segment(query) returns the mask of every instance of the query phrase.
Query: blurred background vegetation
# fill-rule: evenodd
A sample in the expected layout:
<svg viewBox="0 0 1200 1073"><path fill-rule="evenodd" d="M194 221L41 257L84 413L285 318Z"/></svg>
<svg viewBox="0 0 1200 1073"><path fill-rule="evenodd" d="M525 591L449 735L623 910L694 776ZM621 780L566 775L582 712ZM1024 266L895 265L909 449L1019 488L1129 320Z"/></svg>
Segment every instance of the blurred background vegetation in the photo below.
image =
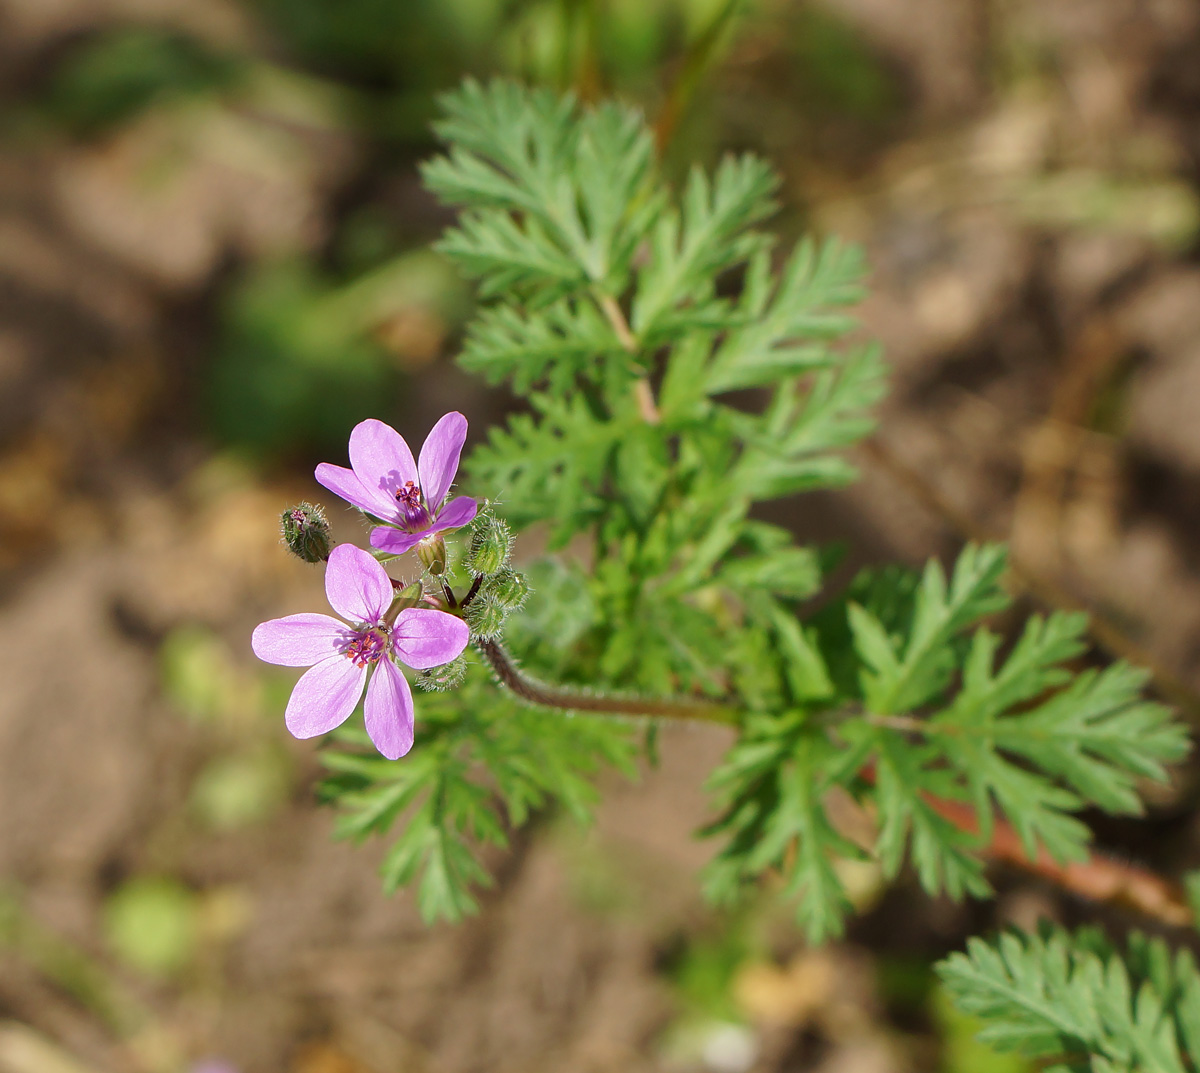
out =
<svg viewBox="0 0 1200 1073"><path fill-rule="evenodd" d="M415 164L437 150L429 130L438 94L466 76L519 78L594 99L613 94L641 105L655 125L670 177L736 149L764 153L784 175L780 233L836 232L866 245L875 277L863 321L895 364L894 389L854 490L780 505L777 519L806 537L849 541L849 565L887 557L913 562L979 536L1011 538L1033 605L1085 605L1099 615L1101 646L1148 659L1164 693L1194 715L1200 678L1200 422L1200 11L1188 0L306 0L0 0L0 641L6 686L0 706L0 986L0 1073L708 1070L998 1073L1024 1067L988 1054L942 998L927 964L974 929L1045 914L1073 921L1086 910L1020 878L1000 875L996 906L931 905L905 885L886 893L870 870L854 878L863 916L846 944L808 951L765 899L730 920L699 904L693 874L707 851L689 838L706 814L699 783L727 743L717 735L663 733L663 765L634 788L614 784L592 832L550 816L505 859L479 921L427 933L406 901L379 894L374 852L329 844L330 818L314 808L312 747L286 738L279 718L291 680L252 665L245 640L256 620L313 606L321 578L285 560L272 525L284 503L314 496L313 463L342 460L348 427L370 414L419 435L447 408L466 411L475 437L513 404L452 366L472 295L429 247L449 218L421 189ZM1159 799L1150 825L1102 828L1104 844L1173 872L1198 866L1192 771ZM334 511L343 539L354 539L353 519Z"/></svg>

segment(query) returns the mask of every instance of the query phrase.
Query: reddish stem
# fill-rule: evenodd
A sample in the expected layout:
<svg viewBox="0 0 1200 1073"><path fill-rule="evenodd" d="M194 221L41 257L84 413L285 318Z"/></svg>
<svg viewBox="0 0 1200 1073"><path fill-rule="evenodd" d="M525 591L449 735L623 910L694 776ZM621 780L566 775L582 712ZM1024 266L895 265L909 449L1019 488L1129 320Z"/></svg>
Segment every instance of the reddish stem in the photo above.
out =
<svg viewBox="0 0 1200 1073"><path fill-rule="evenodd" d="M1040 846L1034 859L1030 859L1015 828L1003 819L993 821L991 838L981 852L985 857L1022 869L1085 899L1124 906L1169 926L1186 927L1193 923L1193 914L1182 886L1151 871L1093 851L1085 862L1059 864ZM936 812L964 832L978 836L980 829L975 809L965 803L947 800L924 792L923 797ZM859 774L874 785L875 779L874 764L867 764Z"/></svg>

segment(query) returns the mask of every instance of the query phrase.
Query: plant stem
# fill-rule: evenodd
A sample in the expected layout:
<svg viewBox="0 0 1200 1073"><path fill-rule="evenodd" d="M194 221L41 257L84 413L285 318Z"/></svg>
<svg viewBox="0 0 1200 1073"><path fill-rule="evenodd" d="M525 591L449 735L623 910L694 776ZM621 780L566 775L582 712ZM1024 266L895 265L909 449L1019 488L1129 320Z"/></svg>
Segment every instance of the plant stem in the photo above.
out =
<svg viewBox="0 0 1200 1073"><path fill-rule="evenodd" d="M596 297L596 301L612 327L622 347L632 355L637 353L638 345L627 320L616 300L610 295L599 293ZM661 418L652 389L646 376L641 374L634 381L633 390L639 414L648 424L658 424Z"/></svg>
<svg viewBox="0 0 1200 1073"><path fill-rule="evenodd" d="M623 349L632 354L638 351L637 341L617 301L611 295L600 293L597 297L597 302L611 325Z"/></svg>
<svg viewBox="0 0 1200 1073"><path fill-rule="evenodd" d="M981 851L985 857L1020 868L1088 900L1126 907L1164 924L1177 927L1189 926L1194 918L1182 886L1152 871L1093 852L1085 862L1058 864L1043 847L1032 860L1026 854L1020 837L1012 825L998 817L993 823L991 840ZM607 715L695 720L736 727L740 721L737 709L710 702L682 699L624 697L582 693L551 687L523 674L497 640L479 640L475 646L488 661L501 684L527 703L569 711L583 711ZM978 817L970 805L925 794L931 807L961 830L973 834L980 832ZM875 775L873 762L862 769L861 776L873 784ZM902 729L920 731L919 721L904 719ZM888 726L899 720L889 719Z"/></svg>
<svg viewBox="0 0 1200 1073"><path fill-rule="evenodd" d="M702 721L736 727L740 722L738 709L701 700L648 698L576 692L548 686L523 674L500 643L494 640L476 640L476 647L488 661L500 683L517 696L529 703L569 711L584 711L600 714Z"/></svg>
<svg viewBox="0 0 1200 1073"><path fill-rule="evenodd" d="M647 379L643 376L634 381L633 389L639 413L648 424L658 424L661 419L653 393L652 389Z"/></svg>
<svg viewBox="0 0 1200 1073"><path fill-rule="evenodd" d="M706 71L716 57L726 32L743 5L742 0L728 0L714 15L711 21L688 49L678 74L669 90L654 127L656 141L661 154L668 146Z"/></svg>
<svg viewBox="0 0 1200 1073"><path fill-rule="evenodd" d="M1186 927L1193 923L1193 914L1182 886L1150 870L1093 851L1085 861L1063 864L1056 862L1042 846L1032 859L1027 855L1020 835L1009 822L995 818L989 843L979 851L986 858L1020 868L1086 900L1112 904L1133 910L1167 926ZM937 813L968 834L979 835L979 818L973 806L923 792L923 797ZM873 761L860 769L859 776L873 785L877 779Z"/></svg>
<svg viewBox="0 0 1200 1073"><path fill-rule="evenodd" d="M1085 861L1066 864L1057 863L1042 846L1033 860L1027 856L1018 833L1008 822L996 820L991 839L984 851L985 856L1020 868L1090 901L1105 902L1129 908L1166 925L1184 927L1192 924L1193 914L1182 886L1149 870L1094 852ZM928 796L929 804L941 815L967 833L979 833L978 817L969 805Z"/></svg>
<svg viewBox="0 0 1200 1073"><path fill-rule="evenodd" d="M474 578L473 583L459 605L460 610L465 610L474 599L478 593L484 579L483 575L477 574Z"/></svg>

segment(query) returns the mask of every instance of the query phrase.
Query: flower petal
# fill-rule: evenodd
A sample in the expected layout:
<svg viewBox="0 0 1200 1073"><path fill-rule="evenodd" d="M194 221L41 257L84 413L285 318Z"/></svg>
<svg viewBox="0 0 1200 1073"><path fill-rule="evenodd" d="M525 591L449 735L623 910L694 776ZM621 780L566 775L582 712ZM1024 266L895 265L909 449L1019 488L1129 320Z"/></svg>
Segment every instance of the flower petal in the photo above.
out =
<svg viewBox="0 0 1200 1073"><path fill-rule="evenodd" d="M402 436L388 425L375 419L368 419L355 426L350 436L349 453L352 468L368 494L377 495L388 504L384 519L397 516L394 492L408 481L420 482L411 451ZM371 512L379 515L378 509Z"/></svg>
<svg viewBox="0 0 1200 1073"><path fill-rule="evenodd" d="M426 438L421 449L419 462L420 484L427 506L431 512L436 511L446 496L458 469L461 452L467 434L467 420L460 412L452 412L443 416L435 425Z"/></svg>
<svg viewBox="0 0 1200 1073"><path fill-rule="evenodd" d="M352 470L329 463L320 463L314 471L315 479L323 486L361 510L376 516L392 517L395 513L395 503L390 497L379 494L373 494L368 491Z"/></svg>
<svg viewBox="0 0 1200 1073"><path fill-rule="evenodd" d="M410 608L400 612L391 634L394 650L402 663L415 669L426 669L449 662L462 653L469 639L469 629L462 620L445 612L429 609Z"/></svg>
<svg viewBox="0 0 1200 1073"><path fill-rule="evenodd" d="M373 547L390 554L399 555L409 550L429 534L429 530L415 533L410 533L387 527L377 527L370 533L370 542Z"/></svg>
<svg viewBox="0 0 1200 1073"><path fill-rule="evenodd" d="M440 511L435 516L430 532L439 532L460 527L468 523L475 517L478 508L476 499L465 496L461 496L453 499Z"/></svg>
<svg viewBox="0 0 1200 1073"><path fill-rule="evenodd" d="M411 690L402 672L387 658L378 663L368 686L365 704L365 725L368 734L380 753L390 760L398 759L410 751L414 738L414 710Z"/></svg>
<svg viewBox="0 0 1200 1073"><path fill-rule="evenodd" d="M306 739L328 732L343 723L353 711L361 695L367 668L357 666L353 661L340 654L326 659L312 667L301 676L292 693L285 712L285 725L296 738Z"/></svg>
<svg viewBox="0 0 1200 1073"><path fill-rule="evenodd" d="M378 623L392 602L393 588L390 579L381 564L367 552L349 544L337 545L330 554L325 579L327 597L335 611L355 623Z"/></svg>
<svg viewBox="0 0 1200 1073"><path fill-rule="evenodd" d="M257 626L252 634L252 649L258 658L269 663L289 667L311 666L342 650L342 646L351 639L352 634L342 622L324 614L304 613L267 621Z"/></svg>

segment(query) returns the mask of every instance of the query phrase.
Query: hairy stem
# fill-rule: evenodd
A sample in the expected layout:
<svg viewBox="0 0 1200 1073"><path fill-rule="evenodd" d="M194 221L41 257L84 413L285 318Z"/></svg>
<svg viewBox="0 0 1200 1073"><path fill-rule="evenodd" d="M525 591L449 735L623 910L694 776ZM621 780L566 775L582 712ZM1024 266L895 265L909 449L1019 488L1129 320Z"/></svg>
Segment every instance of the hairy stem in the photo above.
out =
<svg viewBox="0 0 1200 1073"><path fill-rule="evenodd" d="M500 643L494 640L476 640L476 647L487 660L502 685L528 703L570 711L583 711L601 714L702 721L737 727L740 720L737 709L701 700L650 698L584 693L548 686L523 674Z"/></svg>

